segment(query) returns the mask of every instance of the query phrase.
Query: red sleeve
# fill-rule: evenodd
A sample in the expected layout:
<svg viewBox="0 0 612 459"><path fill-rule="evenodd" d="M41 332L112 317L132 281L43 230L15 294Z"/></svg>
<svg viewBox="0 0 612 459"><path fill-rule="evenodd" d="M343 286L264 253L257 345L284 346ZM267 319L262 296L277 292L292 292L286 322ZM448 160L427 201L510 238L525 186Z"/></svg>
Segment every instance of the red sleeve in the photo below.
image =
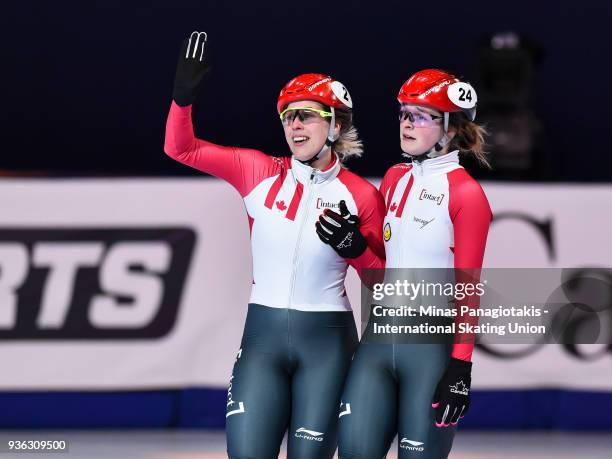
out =
<svg viewBox="0 0 612 459"><path fill-rule="evenodd" d="M479 184L463 169L458 169L448 174L449 186L449 214L453 224L454 242L454 263L456 282L467 283L475 283L479 282L488 232L492 216L488 200ZM457 334L452 352L452 357L470 362L474 345L474 336ZM479 308L479 297L475 295L470 295L460 303L473 308ZM457 315L457 322L468 322L476 325L479 318Z"/></svg>
<svg viewBox="0 0 612 459"><path fill-rule="evenodd" d="M363 281L363 270L370 268L384 268L385 264L385 260L384 243L382 237L382 231L385 209L383 198L376 188L364 179L343 168L338 177L341 182L349 189L357 206L360 223L359 229L369 244L366 250L360 257L352 259L347 259L347 263L356 269Z"/></svg>
<svg viewBox="0 0 612 459"><path fill-rule="evenodd" d="M164 150L168 156L184 164L227 181L244 197L259 183L264 179L277 174L282 164L281 160L265 154L257 150L222 146L196 138L194 134L191 115L191 106L180 107L173 101L167 118Z"/></svg>

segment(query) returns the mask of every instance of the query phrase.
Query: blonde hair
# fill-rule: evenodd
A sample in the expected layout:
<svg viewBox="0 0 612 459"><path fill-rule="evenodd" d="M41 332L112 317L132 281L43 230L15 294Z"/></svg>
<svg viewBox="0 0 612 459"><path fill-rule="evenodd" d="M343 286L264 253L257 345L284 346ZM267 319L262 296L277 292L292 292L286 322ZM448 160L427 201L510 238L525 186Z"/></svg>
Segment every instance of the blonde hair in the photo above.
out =
<svg viewBox="0 0 612 459"><path fill-rule="evenodd" d="M358 132L352 121L352 114L345 110L335 109L336 121L340 123L340 133L338 138L332 145L334 151L337 153L340 160L342 162L351 157L360 157L363 152L363 144L359 136Z"/></svg>
<svg viewBox="0 0 612 459"><path fill-rule="evenodd" d="M450 113L449 126L454 128L456 133L449 145L448 151L459 150L465 154L469 154L475 157L480 164L490 169L491 166L487 158L487 152L485 151L486 143L485 139L488 133L485 127L469 120L463 114L457 113Z"/></svg>

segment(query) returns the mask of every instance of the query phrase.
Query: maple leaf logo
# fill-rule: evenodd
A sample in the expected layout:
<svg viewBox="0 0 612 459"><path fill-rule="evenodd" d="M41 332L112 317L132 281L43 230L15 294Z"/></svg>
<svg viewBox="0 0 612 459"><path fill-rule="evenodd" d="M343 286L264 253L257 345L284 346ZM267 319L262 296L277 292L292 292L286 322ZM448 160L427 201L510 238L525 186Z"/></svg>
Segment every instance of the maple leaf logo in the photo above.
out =
<svg viewBox="0 0 612 459"><path fill-rule="evenodd" d="M465 384L461 379L460 381L455 384L450 386L450 392L467 396L469 392L469 390Z"/></svg>
<svg viewBox="0 0 612 459"><path fill-rule="evenodd" d="M341 249L350 247L352 244L352 242L353 232L349 232L345 237L337 246L338 249Z"/></svg>
<svg viewBox="0 0 612 459"><path fill-rule="evenodd" d="M397 208L397 206L395 202L390 206L390 208L391 212L395 212L395 211Z"/></svg>
<svg viewBox="0 0 612 459"><path fill-rule="evenodd" d="M282 211L286 210L287 208L284 202L284 200L279 200L281 201L277 201L276 204L277 208Z"/></svg>

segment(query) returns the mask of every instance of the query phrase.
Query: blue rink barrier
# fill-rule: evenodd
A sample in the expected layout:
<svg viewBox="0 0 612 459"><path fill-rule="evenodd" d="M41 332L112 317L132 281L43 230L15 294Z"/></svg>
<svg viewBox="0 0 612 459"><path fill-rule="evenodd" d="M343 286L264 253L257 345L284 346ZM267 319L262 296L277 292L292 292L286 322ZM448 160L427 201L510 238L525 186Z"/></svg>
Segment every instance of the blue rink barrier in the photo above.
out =
<svg viewBox="0 0 612 459"><path fill-rule="evenodd" d="M100 392L0 392L0 429L140 428L201 428L222 429L225 423L226 389L194 388L179 390ZM471 412L460 423L462 430L574 430L579 431L612 430L612 392L592 392L547 389L543 390L501 391L473 391Z"/></svg>

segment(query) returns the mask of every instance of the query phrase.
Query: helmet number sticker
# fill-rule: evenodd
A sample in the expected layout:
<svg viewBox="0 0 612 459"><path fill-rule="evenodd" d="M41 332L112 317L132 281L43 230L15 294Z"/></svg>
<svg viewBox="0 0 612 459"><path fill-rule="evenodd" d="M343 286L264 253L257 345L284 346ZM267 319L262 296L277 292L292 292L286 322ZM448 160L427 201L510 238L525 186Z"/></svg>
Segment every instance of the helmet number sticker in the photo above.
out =
<svg viewBox="0 0 612 459"><path fill-rule="evenodd" d="M331 88L335 96L345 105L349 108L352 108L353 105L351 97L346 88L343 84L338 81L331 82Z"/></svg>
<svg viewBox="0 0 612 459"><path fill-rule="evenodd" d="M461 94L459 98L460 101L466 101L466 100L470 102L472 101L471 92L472 91L468 89L466 94L466 90L463 88L459 88L459 93Z"/></svg>
<svg viewBox="0 0 612 459"><path fill-rule="evenodd" d="M475 89L471 85L467 83L461 82L457 82L452 84L448 87L448 96L451 101L457 106L464 109L470 109L475 107L477 102L477 97Z"/></svg>

